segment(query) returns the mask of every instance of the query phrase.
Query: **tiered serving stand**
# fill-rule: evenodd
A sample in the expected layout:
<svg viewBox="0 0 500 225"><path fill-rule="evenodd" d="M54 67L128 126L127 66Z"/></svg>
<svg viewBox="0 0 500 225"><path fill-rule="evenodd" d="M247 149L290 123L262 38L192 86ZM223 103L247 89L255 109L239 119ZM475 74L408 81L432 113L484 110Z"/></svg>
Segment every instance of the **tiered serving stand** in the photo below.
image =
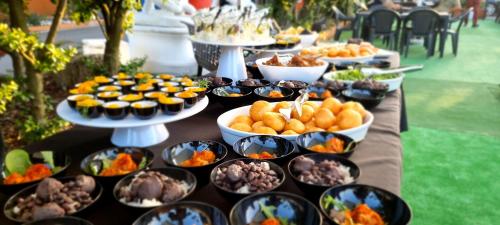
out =
<svg viewBox="0 0 500 225"><path fill-rule="evenodd" d="M88 127L103 128L113 128L114 130L110 141L115 145L121 147L145 147L158 144L166 140L169 136L169 132L164 124L173 122L190 117L200 112L207 107L209 101L207 97L204 97L201 101L197 102L194 106L188 109L183 109L178 115L165 115L160 112L153 118L146 120L141 120L130 114L125 118L121 120L112 120L107 118L103 115L97 118L92 119L83 117L79 112L70 108L66 100L59 103L56 110L58 115L63 119L72 123Z"/></svg>

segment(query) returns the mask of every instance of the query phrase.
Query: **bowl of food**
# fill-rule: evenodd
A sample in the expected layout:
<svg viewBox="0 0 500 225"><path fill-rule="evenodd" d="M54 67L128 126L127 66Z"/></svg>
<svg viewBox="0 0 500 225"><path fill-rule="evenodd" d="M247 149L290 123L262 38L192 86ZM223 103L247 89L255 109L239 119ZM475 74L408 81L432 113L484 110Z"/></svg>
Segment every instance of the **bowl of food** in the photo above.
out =
<svg viewBox="0 0 500 225"><path fill-rule="evenodd" d="M208 89L205 87L199 87L193 86L195 87L185 87L184 90L186 91L190 91L195 93L198 94L198 101L202 101L200 100L203 99L206 95Z"/></svg>
<svg viewBox="0 0 500 225"><path fill-rule="evenodd" d="M297 145L302 152L315 153L322 153L333 154L345 157L349 157L354 151L357 145L355 141L351 138L345 135L331 132L317 131L319 132L310 132L302 134L298 136L296 141Z"/></svg>
<svg viewBox="0 0 500 225"><path fill-rule="evenodd" d="M144 94L144 96L147 100L151 101L155 101L158 102L158 101L160 97L160 96L165 95L166 95L166 93L159 91L151 91L153 92L148 92Z"/></svg>
<svg viewBox="0 0 500 225"><path fill-rule="evenodd" d="M104 92L100 92L97 94L97 98L100 100L105 101L103 102L115 101L119 98L118 97L122 95L122 93L117 91L106 91Z"/></svg>
<svg viewBox="0 0 500 225"><path fill-rule="evenodd" d="M292 89L283 87L273 86L266 86L257 88L252 92L259 98L257 99L265 100L271 102L277 102L281 101L292 100L292 96L294 95L294 91Z"/></svg>
<svg viewBox="0 0 500 225"><path fill-rule="evenodd" d="M198 99L198 94L194 92L190 91L184 91L173 94L175 97L180 98L184 100L184 108L190 108L192 107L197 103Z"/></svg>
<svg viewBox="0 0 500 225"><path fill-rule="evenodd" d="M168 97L164 95L158 99L159 106L163 113L163 114L170 115L175 115L181 112L184 108L184 99L180 98L172 97Z"/></svg>
<svg viewBox="0 0 500 225"><path fill-rule="evenodd" d="M123 101L127 102L132 103L139 101L142 101L144 98L142 94L127 94L125 95L119 96L118 99L119 101Z"/></svg>
<svg viewBox="0 0 500 225"><path fill-rule="evenodd" d="M112 120L119 120L123 119L128 116L130 109L130 103L123 101L112 101L103 104L104 111L104 115L108 118Z"/></svg>
<svg viewBox="0 0 500 225"><path fill-rule="evenodd" d="M178 143L163 150L162 155L163 162L169 166L180 167L186 169L195 174L199 184L207 183L209 180L210 171L227 156L228 151L225 145L214 141L188 141L186 142Z"/></svg>
<svg viewBox="0 0 500 225"><path fill-rule="evenodd" d="M252 195L240 200L231 210L229 216L230 223L233 225L281 225L285 224L306 225L319 225L323 223L323 220L320 212L314 204L302 197L294 194L282 192L266 192Z"/></svg>
<svg viewBox="0 0 500 225"><path fill-rule="evenodd" d="M153 152L144 148L122 147L114 147L110 148L104 149L86 156L80 163L80 169L86 174L92 176L101 181L104 185L113 187L118 180L131 173L148 168L152 164L154 156Z"/></svg>
<svg viewBox="0 0 500 225"><path fill-rule="evenodd" d="M396 90L399 89L403 81L405 76L404 73L394 73L392 74L384 74L374 75L370 76L370 78L376 81L387 84L388 86L387 92L391 92Z"/></svg>
<svg viewBox="0 0 500 225"><path fill-rule="evenodd" d="M308 87L309 84L305 82L297 80L281 80L273 83L275 86L292 89L294 92L292 99L293 97L293 99L297 98L300 94L300 90L301 90Z"/></svg>
<svg viewBox="0 0 500 225"><path fill-rule="evenodd" d="M96 76L93 78L93 82L94 80L99 86L103 86L112 84L114 80L111 78L104 76L100 75L102 76Z"/></svg>
<svg viewBox="0 0 500 225"><path fill-rule="evenodd" d="M168 96L173 97L175 96L175 94L183 91L183 88L178 86L173 86L169 87L165 87L161 88L161 91L167 94Z"/></svg>
<svg viewBox="0 0 500 225"><path fill-rule="evenodd" d="M50 178L45 178L39 183L28 187L18 192L9 198L5 204L4 209L4 215L9 219L16 222L21 223L76 214L81 212L96 202L101 196L103 189L99 182L90 176L80 175L72 177L66 177L58 179Z"/></svg>
<svg viewBox="0 0 500 225"><path fill-rule="evenodd" d="M89 99L94 99L96 98L92 95L88 94L77 94L75 95L71 95L67 97L67 101L70 108L75 109L78 101L81 101Z"/></svg>
<svg viewBox="0 0 500 225"><path fill-rule="evenodd" d="M256 89L257 88L266 86L270 85L270 81L262 79L256 79L248 78L246 79L240 80L236 82L236 85L239 86L248 88L252 89L252 91Z"/></svg>
<svg viewBox="0 0 500 225"><path fill-rule="evenodd" d="M127 94L131 92L131 88L135 85L135 82L131 80L120 80L115 82L114 81L114 85L120 86L122 92Z"/></svg>
<svg viewBox="0 0 500 225"><path fill-rule="evenodd" d="M354 89L348 89L343 91L342 92L342 96L348 101L353 101L358 102L362 104L364 108L368 109L372 109L379 105L385 97L385 94L381 94L376 92L372 90Z"/></svg>
<svg viewBox="0 0 500 225"><path fill-rule="evenodd" d="M132 103L131 106L131 110L133 115L139 119L144 120L150 119L154 117L157 113L158 105L158 103L153 101L149 101L143 100L145 101L140 101Z"/></svg>
<svg viewBox="0 0 500 225"><path fill-rule="evenodd" d="M327 98L321 102L315 101L308 101L301 105L302 116L293 106L293 102L282 102L272 103L260 100L255 102L251 105L236 108L225 112L218 117L217 122L222 134L224 141L231 145L241 138L260 134L275 135L282 137L290 141L295 142L298 135L305 132L322 131L334 132L346 135L350 137L357 142L363 140L366 135L368 130L374 119L373 114L366 110L360 103L354 102L347 102L343 103L334 98ZM289 121L279 112L284 110L291 111L291 118ZM240 117L248 118L242 122L238 121Z"/></svg>
<svg viewBox="0 0 500 225"><path fill-rule="evenodd" d="M341 92L342 91L348 88L348 85L342 81L336 80L332 81L319 81L315 82L308 87L311 87L324 88L328 90L332 93L332 95L336 97L340 96Z"/></svg>
<svg viewBox="0 0 500 225"><path fill-rule="evenodd" d="M300 55L313 57L320 57L327 62L337 64L355 62L361 63L366 62L372 60L377 53L378 49L371 44L367 42L353 41L354 42L340 43L336 43L303 49L300 53Z"/></svg>
<svg viewBox="0 0 500 225"><path fill-rule="evenodd" d="M137 94L143 94L147 92L153 91L155 88L152 84L148 83L142 83L131 87L132 92L136 93Z"/></svg>
<svg viewBox="0 0 500 225"><path fill-rule="evenodd" d="M246 158L240 158L227 161L216 166L212 171L210 175L210 180L211 182L221 194L231 200L241 199L243 197L252 194L272 191L280 187L285 182L285 174L282 168L276 164L269 161Z"/></svg>
<svg viewBox="0 0 500 225"><path fill-rule="evenodd" d="M216 98L214 99L219 102L224 106L233 108L236 107L250 103L252 99L252 89L244 87L232 86L222 86L224 87L219 87L215 88L211 91L212 95Z"/></svg>
<svg viewBox="0 0 500 225"><path fill-rule="evenodd" d="M88 80L90 81L87 81L75 84L74 88L73 88L69 90L69 94L73 95L80 94L91 94L95 93L99 85L98 83L92 80Z"/></svg>
<svg viewBox="0 0 500 225"><path fill-rule="evenodd" d="M102 114L104 101L100 100L92 99L84 99L86 100L78 101L76 105L76 109L80 114L82 116L86 118L96 118L100 116Z"/></svg>
<svg viewBox="0 0 500 225"><path fill-rule="evenodd" d="M349 70L336 71L327 73L323 75L323 79L324 79L330 82L337 81L341 81L351 86L355 81L362 81L368 78L377 82L383 83L388 86L386 91L389 92L399 89L405 77L403 73L385 74L371 75L369 76L362 73L361 70L355 69L347 69Z"/></svg>
<svg viewBox="0 0 500 225"><path fill-rule="evenodd" d="M86 220L77 217L69 216L62 216L64 217L59 217L46 219L25 223L22 225L93 225L92 223Z"/></svg>
<svg viewBox="0 0 500 225"><path fill-rule="evenodd" d="M105 85L107 86L102 86L97 89L100 92L117 92L121 91L122 87L117 85Z"/></svg>
<svg viewBox="0 0 500 225"><path fill-rule="evenodd" d="M127 206L137 208L150 208L170 204L181 200L187 197L195 190L197 183L196 177L190 172L184 169L173 167L166 168L161 168L144 170L127 176L118 181L113 190L113 194L116 200Z"/></svg>
<svg viewBox="0 0 500 225"><path fill-rule="evenodd" d="M345 158L336 155L330 154L313 153L298 156L291 160L288 165L288 171L296 184L305 194L313 198L317 199L321 193L330 187L348 184L355 182L360 175L360 169L355 163Z"/></svg>
<svg viewBox="0 0 500 225"><path fill-rule="evenodd" d="M112 76L113 79L118 80L132 80L132 76L129 75L124 72L120 72L117 74Z"/></svg>
<svg viewBox="0 0 500 225"><path fill-rule="evenodd" d="M211 90L218 87L229 86L231 86L233 82L233 80L229 78L225 77L215 76L202 76L198 81L198 83L206 83L207 87L208 85L209 90Z"/></svg>
<svg viewBox="0 0 500 225"><path fill-rule="evenodd" d="M168 224L191 225L229 225L229 224L225 215L221 210L211 205L205 203L192 201L181 201L168 205L157 207L147 212L137 219L132 225L153 225Z"/></svg>
<svg viewBox="0 0 500 225"><path fill-rule="evenodd" d="M269 58L264 58L256 60L259 70L263 74L264 79L268 80L272 82L277 81L290 79L302 81L307 83L311 83L319 79L326 70L328 66L327 62L311 57L304 57L297 55L293 56L289 55L280 56L276 55Z"/></svg>
<svg viewBox="0 0 500 225"><path fill-rule="evenodd" d="M295 147L293 143L283 138L275 136L267 135L256 135L243 138L237 141L233 146L233 150L238 154L243 157L255 159L267 160L281 164L288 160L289 156L295 152Z"/></svg>
<svg viewBox="0 0 500 225"><path fill-rule="evenodd" d="M334 94L328 89L324 87L316 86L309 86L305 89L303 89L298 92L301 93L307 92L309 100L315 101L322 100L323 100L330 97L334 97Z"/></svg>
<svg viewBox="0 0 500 225"><path fill-rule="evenodd" d="M394 224L403 225L410 224L412 213L408 204L398 196L388 191L373 186L357 184L348 185L333 187L325 191L321 196L319 201L320 209L329 221L334 224L341 225L361 223L364 221L363 218L370 218L370 224L380 225L389 224Z"/></svg>
<svg viewBox="0 0 500 225"><path fill-rule="evenodd" d="M67 155L60 152L50 151L40 151L29 153L22 149L15 149L8 152L0 163L0 167L2 171L0 178L0 187L3 191L11 193L19 190L35 183L47 177L60 176L62 175L71 163L71 158Z"/></svg>
<svg viewBox="0 0 500 225"><path fill-rule="evenodd" d="M169 74L158 74L157 77L158 78L164 81L169 81L173 79L174 77L175 79L175 75Z"/></svg>
<svg viewBox="0 0 500 225"><path fill-rule="evenodd" d="M157 85L161 88L166 87L180 87L180 83L178 82L169 81L165 81L160 83Z"/></svg>
<svg viewBox="0 0 500 225"><path fill-rule="evenodd" d="M148 80L153 79L153 75L151 73L143 72L139 72L134 75L134 80L136 83L140 83Z"/></svg>

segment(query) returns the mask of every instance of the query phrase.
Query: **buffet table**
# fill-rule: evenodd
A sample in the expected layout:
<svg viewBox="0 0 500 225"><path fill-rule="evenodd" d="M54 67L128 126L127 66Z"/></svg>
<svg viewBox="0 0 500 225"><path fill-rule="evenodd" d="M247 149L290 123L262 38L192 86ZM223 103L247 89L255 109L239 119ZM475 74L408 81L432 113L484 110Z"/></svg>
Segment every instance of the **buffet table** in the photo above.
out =
<svg viewBox="0 0 500 225"><path fill-rule="evenodd" d="M375 121L371 127L366 138L358 147L350 159L357 163L361 169L361 175L357 183L368 184L383 188L399 195L402 169L402 146L400 140L401 94L399 90L387 95L386 99L374 110ZM71 156L72 163L66 174L71 175L81 174L80 163L85 156L93 152L112 146L110 139L112 129L102 129L77 126L72 129L58 134L38 143L27 147L31 151L50 149L56 151L62 151ZM166 142L149 148L155 153L154 167L164 167L161 157L161 151L167 146L190 140L215 140L223 142L216 121L217 117L226 110L219 104L211 103L204 111L190 118L166 125L171 132L170 137ZM105 224L110 225L114 224L119 225L130 224L147 210L128 208L114 199L110 189L106 189L101 198L96 204L82 212L79 216L87 219L97 225ZM198 187L196 191L186 199L200 201L215 205L228 214L233 204L230 200L218 193L212 184L205 184ZM291 178L287 176L285 183L278 191L286 191L304 195L293 182ZM0 217L0 224L5 225L16 224L6 219L3 213ZM0 192L0 203L2 207L9 196ZM235 158L236 154L230 149L226 159ZM317 203L318 199L310 199L313 203Z"/></svg>

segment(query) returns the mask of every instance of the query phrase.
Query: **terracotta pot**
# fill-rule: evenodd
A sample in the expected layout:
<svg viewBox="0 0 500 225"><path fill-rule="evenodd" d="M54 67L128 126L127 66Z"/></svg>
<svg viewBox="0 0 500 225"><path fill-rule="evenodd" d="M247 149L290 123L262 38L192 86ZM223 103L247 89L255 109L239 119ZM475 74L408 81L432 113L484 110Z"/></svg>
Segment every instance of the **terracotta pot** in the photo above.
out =
<svg viewBox="0 0 500 225"><path fill-rule="evenodd" d="M211 1L213 0L189 0L189 3L192 5L198 10L205 8L210 8L211 6Z"/></svg>

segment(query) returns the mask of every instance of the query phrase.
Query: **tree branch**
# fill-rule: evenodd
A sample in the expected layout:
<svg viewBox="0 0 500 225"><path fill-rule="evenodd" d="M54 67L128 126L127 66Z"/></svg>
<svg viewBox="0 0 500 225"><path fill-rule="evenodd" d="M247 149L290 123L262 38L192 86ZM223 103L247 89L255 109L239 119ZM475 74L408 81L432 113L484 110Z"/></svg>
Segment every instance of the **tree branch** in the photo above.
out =
<svg viewBox="0 0 500 225"><path fill-rule="evenodd" d="M53 43L57 33L58 27L63 17L64 17L67 6L67 1L69 0L59 0L57 4L56 11L54 16L52 22L49 32L45 41L46 44L50 44Z"/></svg>

